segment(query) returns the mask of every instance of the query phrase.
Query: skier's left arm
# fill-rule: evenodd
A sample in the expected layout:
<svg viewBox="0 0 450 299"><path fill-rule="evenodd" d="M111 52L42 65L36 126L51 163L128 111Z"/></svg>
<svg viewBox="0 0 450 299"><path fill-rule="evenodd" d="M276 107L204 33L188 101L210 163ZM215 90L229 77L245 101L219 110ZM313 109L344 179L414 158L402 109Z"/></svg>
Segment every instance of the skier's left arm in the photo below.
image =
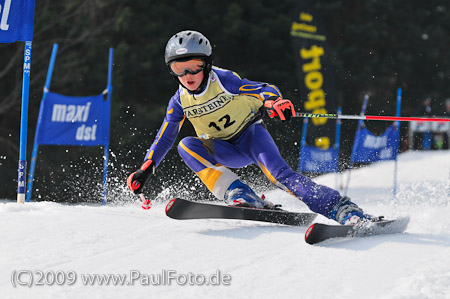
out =
<svg viewBox="0 0 450 299"><path fill-rule="evenodd" d="M145 183L151 175L154 175L156 168L172 146L185 119L181 105L179 102L179 96L177 91L170 101L167 110L166 115L153 143L145 156L144 162L140 168L135 172L134 172L128 177L127 182L128 188L136 194L141 193Z"/></svg>
<svg viewBox="0 0 450 299"><path fill-rule="evenodd" d="M295 117L295 110L293 105L291 101L287 99L283 99L282 95L278 88L274 85L266 83L253 82L243 78L243 85L239 89L241 93L239 94L245 94L257 97L262 100L270 118L279 118L282 122L289 121L291 117Z"/></svg>
<svg viewBox="0 0 450 299"><path fill-rule="evenodd" d="M161 126L152 144L147 152L144 160L152 160L155 168L157 167L170 149L171 149L185 119L184 113L181 105L179 95L179 91L177 91L174 96L170 100L167 108L165 117Z"/></svg>

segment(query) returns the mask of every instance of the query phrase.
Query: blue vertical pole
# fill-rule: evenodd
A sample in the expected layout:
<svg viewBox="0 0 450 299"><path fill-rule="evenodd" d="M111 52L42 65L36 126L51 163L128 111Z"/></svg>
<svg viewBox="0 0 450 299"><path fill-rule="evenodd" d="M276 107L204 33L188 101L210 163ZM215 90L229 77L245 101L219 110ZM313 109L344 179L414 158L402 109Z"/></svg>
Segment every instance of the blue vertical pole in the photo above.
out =
<svg viewBox="0 0 450 299"><path fill-rule="evenodd" d="M351 173L353 166L354 161L353 158L356 153L356 147L359 141L359 132L363 124L363 120L359 120L357 128L354 142L350 159L349 172L347 179L347 183L344 192L344 196L348 194L347 193L349 185ZM360 115L364 116L366 111L367 105L369 99L369 95L365 95Z"/></svg>
<svg viewBox="0 0 450 299"><path fill-rule="evenodd" d="M300 150L300 155L298 168L298 172L300 172L300 174L303 170L304 156L304 154L306 143L306 139L308 123L308 119L306 116L303 120L303 124L301 141Z"/></svg>
<svg viewBox="0 0 450 299"><path fill-rule="evenodd" d="M26 198L26 202L29 202L31 198L33 182L34 175L37 158L38 152L38 138L42 116L42 113L45 102L46 95L48 94L50 88L51 80L57 53L58 48L58 44L54 44L52 50L50 62L48 70L45 84L43 92L43 97L41 102L39 114L36 129L33 148L29 171Z"/></svg>
<svg viewBox="0 0 450 299"><path fill-rule="evenodd" d="M338 176L339 170L339 159L340 145L341 121L342 120L338 119L336 121L336 128L335 145L334 147L337 153L336 170L336 188L340 187L339 186L338 181L339 174ZM337 109L337 114L340 115L342 114L342 109L343 108L339 107Z"/></svg>
<svg viewBox="0 0 450 299"><path fill-rule="evenodd" d="M27 141L28 110L29 102L29 87L31 68L31 55L32 41L26 41L25 44L24 54L23 75L22 98L21 117L20 140L19 158L18 171L18 178L17 201L19 203L25 203L26 175L26 169L27 163L26 159Z"/></svg>
<svg viewBox="0 0 450 299"><path fill-rule="evenodd" d="M395 153L394 177L393 192L393 196L394 200L396 196L397 184L398 164L398 150L400 139L400 123L401 122L397 121L393 123L397 132L398 139L397 142L397 153ZM401 112L401 100L402 92L401 88L397 88L397 99L396 116L400 118Z"/></svg>
<svg viewBox="0 0 450 299"><path fill-rule="evenodd" d="M355 154L357 144L359 137L359 132L364 123L363 119L358 121L357 132L355 137L355 141L353 145L351 157L350 162L350 169L352 168L354 160L353 159L353 158L356 153ZM363 104L362 106L360 115L363 116L365 115L366 110L369 97L370 96L366 95L365 94Z"/></svg>
<svg viewBox="0 0 450 299"><path fill-rule="evenodd" d="M108 134L107 141L104 147L104 155L103 184L103 194L102 205L106 205L107 199L107 174L109 158L109 131L110 117L111 95L113 87L112 86L112 79L113 57L113 50L111 47L109 50L108 76L107 91L108 112L107 114Z"/></svg>
<svg viewBox="0 0 450 299"><path fill-rule="evenodd" d="M340 145L340 139L341 123L341 119L337 119L336 122L336 130L335 143L335 147L339 153ZM337 114L340 115L342 114L342 109L343 108L339 107L337 109Z"/></svg>

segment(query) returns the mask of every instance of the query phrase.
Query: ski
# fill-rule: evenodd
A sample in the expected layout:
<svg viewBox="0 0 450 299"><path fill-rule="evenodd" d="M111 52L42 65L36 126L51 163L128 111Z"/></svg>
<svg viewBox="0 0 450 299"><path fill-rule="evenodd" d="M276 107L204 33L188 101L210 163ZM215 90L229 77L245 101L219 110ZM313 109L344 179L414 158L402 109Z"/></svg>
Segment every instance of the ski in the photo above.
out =
<svg viewBox="0 0 450 299"><path fill-rule="evenodd" d="M305 226L310 224L314 219L318 215L314 213L290 212L280 209L262 209L238 207L234 207L204 203L195 202L179 198L175 198L168 203L166 207L166 215L171 218L176 219L225 219L248 220L266 222L295 226Z"/></svg>
<svg viewBox="0 0 450 299"><path fill-rule="evenodd" d="M349 238L370 236L384 234L391 234L404 232L409 222L409 217L398 218L393 220L384 220L382 216L372 221L361 221L354 225L332 225L317 223L312 224L307 230L305 234L305 241L309 244L314 244L334 238Z"/></svg>

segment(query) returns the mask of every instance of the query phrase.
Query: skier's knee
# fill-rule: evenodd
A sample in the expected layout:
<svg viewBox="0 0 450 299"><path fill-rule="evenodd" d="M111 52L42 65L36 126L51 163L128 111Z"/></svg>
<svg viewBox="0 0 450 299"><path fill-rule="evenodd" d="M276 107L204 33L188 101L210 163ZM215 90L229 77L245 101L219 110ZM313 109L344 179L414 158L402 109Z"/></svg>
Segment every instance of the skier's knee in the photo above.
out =
<svg viewBox="0 0 450 299"><path fill-rule="evenodd" d="M184 137L179 143L177 147L177 149L180 155L183 156L183 154L189 150L194 150L195 146L196 148L196 143L198 143L198 139L194 137Z"/></svg>

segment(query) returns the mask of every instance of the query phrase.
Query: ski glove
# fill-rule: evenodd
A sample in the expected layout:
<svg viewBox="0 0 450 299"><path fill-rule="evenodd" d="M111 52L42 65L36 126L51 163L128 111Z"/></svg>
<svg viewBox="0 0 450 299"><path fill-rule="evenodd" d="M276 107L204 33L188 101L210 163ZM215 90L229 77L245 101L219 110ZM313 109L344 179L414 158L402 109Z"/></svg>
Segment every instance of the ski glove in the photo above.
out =
<svg viewBox="0 0 450 299"><path fill-rule="evenodd" d="M286 99L283 99L280 97L273 96L268 98L264 101L264 106L267 110L269 117L272 118L279 117L279 119L283 122L290 121L291 117L295 117L295 110L293 105L291 101Z"/></svg>
<svg viewBox="0 0 450 299"><path fill-rule="evenodd" d="M152 160L147 160L142 164L141 168L129 175L127 182L128 189L132 191L136 194L138 194L142 193L142 190L146 182L150 176L151 175L155 173L155 168Z"/></svg>

